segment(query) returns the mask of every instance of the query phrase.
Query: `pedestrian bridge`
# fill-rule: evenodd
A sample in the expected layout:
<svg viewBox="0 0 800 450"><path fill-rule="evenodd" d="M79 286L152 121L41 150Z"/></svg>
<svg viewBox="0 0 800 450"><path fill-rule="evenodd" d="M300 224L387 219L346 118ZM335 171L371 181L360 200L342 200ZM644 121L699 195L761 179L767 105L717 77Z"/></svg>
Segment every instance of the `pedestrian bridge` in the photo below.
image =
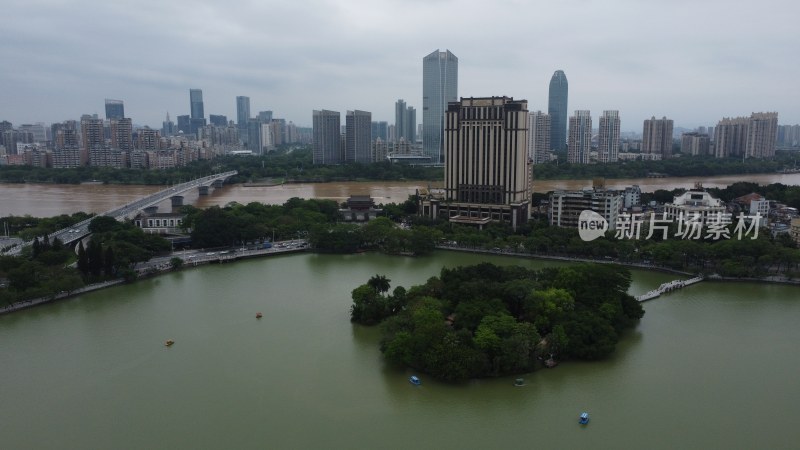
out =
<svg viewBox="0 0 800 450"><path fill-rule="evenodd" d="M231 177L238 173L236 170L222 173L210 175L187 182L172 186L117 208L97 214L97 216L106 216L121 220L131 219L141 211L149 207L157 205L171 198L173 206L182 206L182 194L194 189L198 189L200 195L207 195L211 187L220 187ZM51 242L57 238L67 245L75 242L90 234L88 228L91 218L68 227L57 231L47 236ZM12 248L4 253L11 255L17 255L24 246L30 245L32 240Z"/></svg>

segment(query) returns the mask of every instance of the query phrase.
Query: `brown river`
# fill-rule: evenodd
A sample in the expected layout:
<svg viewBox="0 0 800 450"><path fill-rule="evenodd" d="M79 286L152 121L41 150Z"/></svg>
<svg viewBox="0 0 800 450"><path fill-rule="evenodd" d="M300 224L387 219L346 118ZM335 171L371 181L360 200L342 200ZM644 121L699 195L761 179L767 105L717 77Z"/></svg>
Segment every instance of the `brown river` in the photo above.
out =
<svg viewBox="0 0 800 450"><path fill-rule="evenodd" d="M11 215L30 215L38 217L45 217L82 211L96 213L112 209L151 193L164 188L163 186L118 185L0 184L0 217ZM403 202L418 189L441 186L442 182L425 182L415 181L397 182L370 182L305 183L252 187L239 184L231 185L212 191L210 195L200 198L196 192L185 194L185 202L201 207L216 205L223 206L233 201L241 203L258 202L270 204L282 204L291 197L332 199L340 202L345 200L351 195L370 195L379 203L396 203ZM700 179L693 177L646 178L630 179L606 179L607 188L622 189L631 185L639 185L644 192L650 192L660 189L689 188L699 181L706 187L723 187L738 181L750 181L762 184L779 183L791 185L800 185L800 173L719 176ZM558 189L580 189L592 187L592 180L534 180L534 191L542 193Z"/></svg>

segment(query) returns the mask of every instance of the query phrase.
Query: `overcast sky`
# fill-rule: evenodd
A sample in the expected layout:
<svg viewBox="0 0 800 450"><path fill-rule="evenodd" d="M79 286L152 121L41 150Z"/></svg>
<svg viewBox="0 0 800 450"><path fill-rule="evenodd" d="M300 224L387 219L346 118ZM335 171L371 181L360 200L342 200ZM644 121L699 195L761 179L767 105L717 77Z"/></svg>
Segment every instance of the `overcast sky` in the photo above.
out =
<svg viewBox="0 0 800 450"><path fill-rule="evenodd" d="M779 124L800 123L800 23L800 4L795 0L675 0L655 2L640 0L459 1L415 0L387 1L273 1L139 0L135 1L53 0L4 0L0 38L0 119L14 123L56 122L93 112L104 117L104 98L123 99L126 113L137 124L160 127L167 110L172 118L189 112L189 88L203 90L205 114L222 114L235 121L235 95L250 96L252 115L262 110L309 127L313 109L372 111L374 120L394 121L394 102L401 97L417 109L417 121L422 119L422 57L437 49L450 49L459 59L459 96L506 95L529 100L529 110L547 110L548 81L556 69L565 70L569 83L569 110L590 109L595 122L604 109L619 109L623 130L642 131L642 120L653 115L671 117L677 126L713 125L724 116L748 115L754 111L779 111Z"/></svg>

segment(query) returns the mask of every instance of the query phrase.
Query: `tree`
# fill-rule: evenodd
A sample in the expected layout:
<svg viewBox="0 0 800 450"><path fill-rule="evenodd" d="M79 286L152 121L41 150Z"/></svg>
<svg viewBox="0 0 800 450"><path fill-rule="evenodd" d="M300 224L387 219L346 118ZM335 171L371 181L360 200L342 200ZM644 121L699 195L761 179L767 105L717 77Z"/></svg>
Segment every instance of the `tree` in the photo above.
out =
<svg viewBox="0 0 800 450"><path fill-rule="evenodd" d="M370 278L367 284L375 290L378 294L384 294L389 291L390 287L390 280L385 277L384 275L376 275Z"/></svg>
<svg viewBox="0 0 800 450"><path fill-rule="evenodd" d="M78 248L78 255L77 266L78 270L84 278L88 277L89 271L89 263L88 254L84 248L82 241L79 241Z"/></svg>
<svg viewBox="0 0 800 450"><path fill-rule="evenodd" d="M170 267L174 270L180 269L183 265L184 263L183 259L182 259L178 257L172 257L170 260Z"/></svg>
<svg viewBox="0 0 800 450"><path fill-rule="evenodd" d="M116 267L115 266L116 262L113 250L111 246L106 249L103 261L103 271L106 276L111 276L115 275L115 271Z"/></svg>

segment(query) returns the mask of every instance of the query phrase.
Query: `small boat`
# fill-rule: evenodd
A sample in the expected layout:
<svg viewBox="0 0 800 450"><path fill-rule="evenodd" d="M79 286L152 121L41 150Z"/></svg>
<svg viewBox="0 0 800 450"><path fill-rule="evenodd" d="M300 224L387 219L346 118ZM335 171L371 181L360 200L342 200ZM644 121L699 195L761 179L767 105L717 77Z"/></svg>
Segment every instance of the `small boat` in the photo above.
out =
<svg viewBox="0 0 800 450"><path fill-rule="evenodd" d="M586 412L582 412L580 415L579 419L579 423L584 425L589 423L589 414Z"/></svg>
<svg viewBox="0 0 800 450"><path fill-rule="evenodd" d="M517 378L516 380L515 378L514 386L520 387L525 385L524 380L523 378Z"/></svg>
<svg viewBox="0 0 800 450"><path fill-rule="evenodd" d="M258 319L262 318L262 314L261 312L257 312L256 314L256 318Z"/></svg>
<svg viewBox="0 0 800 450"><path fill-rule="evenodd" d="M165 346L167 346L168 347L173 345L175 340L169 339L165 341Z"/></svg>
<svg viewBox="0 0 800 450"><path fill-rule="evenodd" d="M421 385L421 381L417 376L413 375L409 378L409 382L414 385Z"/></svg>

